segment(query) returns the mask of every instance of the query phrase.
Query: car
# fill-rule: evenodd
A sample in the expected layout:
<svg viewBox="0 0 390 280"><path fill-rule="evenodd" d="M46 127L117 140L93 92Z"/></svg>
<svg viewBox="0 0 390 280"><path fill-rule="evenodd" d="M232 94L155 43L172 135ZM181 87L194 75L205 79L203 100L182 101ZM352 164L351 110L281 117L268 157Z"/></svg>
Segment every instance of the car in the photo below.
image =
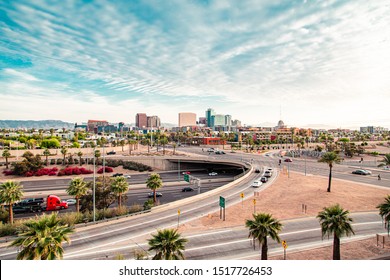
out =
<svg viewBox="0 0 390 280"><path fill-rule="evenodd" d="M352 174L363 175L371 175L371 172L367 170L361 169L356 170L352 171Z"/></svg>
<svg viewBox="0 0 390 280"><path fill-rule="evenodd" d="M283 161L286 162L292 162L292 159L288 158L287 158Z"/></svg>
<svg viewBox="0 0 390 280"><path fill-rule="evenodd" d="M272 176L272 172L268 170L266 172L265 170L264 177L268 177L268 178Z"/></svg>
<svg viewBox="0 0 390 280"><path fill-rule="evenodd" d="M124 175L121 173L116 173L111 176L113 177L119 177Z"/></svg>
<svg viewBox="0 0 390 280"><path fill-rule="evenodd" d="M152 192L148 193L148 197L151 198L155 197L154 196L154 194L155 193ZM162 197L162 193L158 192L156 192L156 197Z"/></svg>
<svg viewBox="0 0 390 280"><path fill-rule="evenodd" d="M115 155L117 153L114 151L109 151L111 152L107 152L107 155Z"/></svg>
<svg viewBox="0 0 390 280"><path fill-rule="evenodd" d="M260 169L256 168L255 171L255 173L260 173Z"/></svg>
<svg viewBox="0 0 390 280"><path fill-rule="evenodd" d="M257 188L261 186L262 184L262 182L260 181L254 181L251 186L255 188Z"/></svg>
<svg viewBox="0 0 390 280"><path fill-rule="evenodd" d="M69 205L75 205L76 203L76 199L68 199L66 200L65 200L68 204Z"/></svg>
<svg viewBox="0 0 390 280"><path fill-rule="evenodd" d="M214 148L210 148L206 151L209 152L214 152Z"/></svg>
<svg viewBox="0 0 390 280"><path fill-rule="evenodd" d="M216 151L215 154L225 154L225 152L223 151Z"/></svg>
<svg viewBox="0 0 390 280"><path fill-rule="evenodd" d="M266 183L268 180L268 178L264 176L260 178L260 180L262 183Z"/></svg>
<svg viewBox="0 0 390 280"><path fill-rule="evenodd" d="M131 179L131 175L124 175L125 178L130 179Z"/></svg>
<svg viewBox="0 0 390 280"><path fill-rule="evenodd" d="M187 174L191 174L191 172L189 171L185 171L181 173L184 175Z"/></svg>
<svg viewBox="0 0 390 280"><path fill-rule="evenodd" d="M219 174L216 172L212 172L207 175L211 176L215 176Z"/></svg>
<svg viewBox="0 0 390 280"><path fill-rule="evenodd" d="M384 166L383 169L386 170L390 170L390 167L388 166Z"/></svg>
<svg viewBox="0 0 390 280"><path fill-rule="evenodd" d="M182 192L189 192L194 191L194 189L190 187L184 187L182 190Z"/></svg>

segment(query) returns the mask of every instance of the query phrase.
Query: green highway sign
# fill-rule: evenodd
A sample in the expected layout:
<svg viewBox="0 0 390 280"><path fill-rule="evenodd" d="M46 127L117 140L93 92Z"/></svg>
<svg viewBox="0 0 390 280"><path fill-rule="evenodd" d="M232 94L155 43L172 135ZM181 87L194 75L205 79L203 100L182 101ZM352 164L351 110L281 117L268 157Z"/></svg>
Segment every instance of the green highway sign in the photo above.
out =
<svg viewBox="0 0 390 280"><path fill-rule="evenodd" d="M220 195L219 202L219 206L223 208L225 208L225 198L221 196Z"/></svg>
<svg viewBox="0 0 390 280"><path fill-rule="evenodd" d="M184 180L188 182L190 182L190 176L188 174L184 174Z"/></svg>

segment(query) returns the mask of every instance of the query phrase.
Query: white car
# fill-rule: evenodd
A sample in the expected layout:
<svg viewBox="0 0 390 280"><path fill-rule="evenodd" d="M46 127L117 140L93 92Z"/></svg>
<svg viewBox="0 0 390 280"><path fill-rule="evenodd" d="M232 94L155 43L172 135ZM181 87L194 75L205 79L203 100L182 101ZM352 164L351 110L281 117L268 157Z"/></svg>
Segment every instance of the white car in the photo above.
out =
<svg viewBox="0 0 390 280"><path fill-rule="evenodd" d="M386 170L390 170L390 167L388 166L384 166L383 169Z"/></svg>
<svg viewBox="0 0 390 280"><path fill-rule="evenodd" d="M215 176L219 174L215 172L214 172L212 172L207 175L211 176Z"/></svg>
<svg viewBox="0 0 390 280"><path fill-rule="evenodd" d="M69 204L67 205L75 205L76 203L76 199L68 199L65 201Z"/></svg>
<svg viewBox="0 0 390 280"><path fill-rule="evenodd" d="M261 186L262 184L262 182L260 181L254 181L251 186L255 188L257 188Z"/></svg>
<svg viewBox="0 0 390 280"><path fill-rule="evenodd" d="M131 177L131 175L124 175L125 178L130 179Z"/></svg>

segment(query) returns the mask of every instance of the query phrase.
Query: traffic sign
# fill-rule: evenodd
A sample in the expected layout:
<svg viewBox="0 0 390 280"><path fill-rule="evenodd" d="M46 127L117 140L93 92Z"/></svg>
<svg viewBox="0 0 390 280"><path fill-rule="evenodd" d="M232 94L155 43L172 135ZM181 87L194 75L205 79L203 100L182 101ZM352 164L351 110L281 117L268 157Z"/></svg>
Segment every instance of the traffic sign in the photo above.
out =
<svg viewBox="0 0 390 280"><path fill-rule="evenodd" d="M223 208L225 208L225 198L221 196L220 195L219 202L219 206Z"/></svg>
<svg viewBox="0 0 390 280"><path fill-rule="evenodd" d="M190 182L190 176L188 174L184 174L184 180L188 182Z"/></svg>
<svg viewBox="0 0 390 280"><path fill-rule="evenodd" d="M283 248L286 249L287 249L288 246L286 241L284 240L283 239L282 244Z"/></svg>
<svg viewBox="0 0 390 280"><path fill-rule="evenodd" d="M178 215L180 215L181 211L180 213L180 209L178 209Z"/></svg>
<svg viewBox="0 0 390 280"><path fill-rule="evenodd" d="M240 196L242 198L244 198L244 193L241 193Z"/></svg>
<svg viewBox="0 0 390 280"><path fill-rule="evenodd" d="M256 199L253 199L253 204L256 205Z"/></svg>

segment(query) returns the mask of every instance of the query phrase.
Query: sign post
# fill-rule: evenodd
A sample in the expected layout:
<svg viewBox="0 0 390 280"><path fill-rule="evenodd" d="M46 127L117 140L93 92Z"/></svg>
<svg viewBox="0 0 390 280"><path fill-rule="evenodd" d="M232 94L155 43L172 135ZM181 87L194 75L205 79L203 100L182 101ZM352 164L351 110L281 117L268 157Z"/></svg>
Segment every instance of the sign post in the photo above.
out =
<svg viewBox="0 0 390 280"><path fill-rule="evenodd" d="M253 199L254 211L253 213L255 214L256 210L256 199Z"/></svg>
<svg viewBox="0 0 390 280"><path fill-rule="evenodd" d="M288 247L287 243L284 239L282 242L282 245L284 249L284 260L286 260L286 250Z"/></svg>
<svg viewBox="0 0 390 280"><path fill-rule="evenodd" d="M219 200L220 212L220 219L222 219L222 213L223 215L223 221L225 221L225 198L221 196L220 196ZM223 208L223 212L222 210Z"/></svg>
<svg viewBox="0 0 390 280"><path fill-rule="evenodd" d="M242 207L243 209L243 205L244 193L241 193L240 196L242 200Z"/></svg>

